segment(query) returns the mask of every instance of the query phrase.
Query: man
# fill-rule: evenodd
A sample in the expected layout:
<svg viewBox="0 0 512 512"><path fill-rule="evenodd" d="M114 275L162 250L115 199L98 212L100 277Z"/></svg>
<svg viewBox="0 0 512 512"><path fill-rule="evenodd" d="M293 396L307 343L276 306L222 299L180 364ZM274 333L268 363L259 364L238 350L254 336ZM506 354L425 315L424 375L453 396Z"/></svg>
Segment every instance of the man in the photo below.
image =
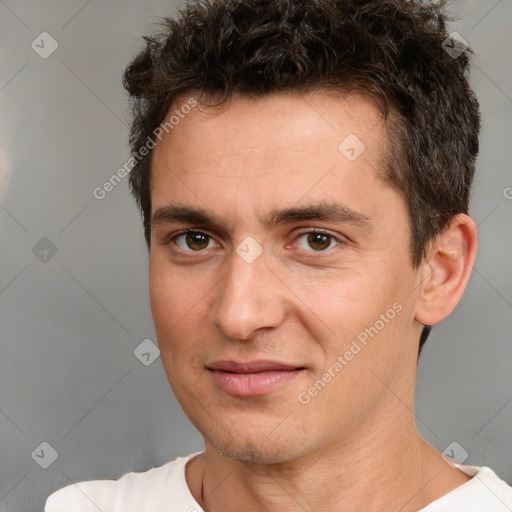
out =
<svg viewBox="0 0 512 512"><path fill-rule="evenodd" d="M126 70L125 85L133 100L134 119L131 136L134 167L129 179L142 213L149 254L151 308L165 372L180 405L204 438L205 450L143 473L129 473L117 481L82 482L59 491L47 499L46 512L104 511L243 512L306 511L498 512L512 509L512 489L489 468L451 464L417 434L413 410L415 377L420 342L429 334L425 329L449 316L461 298L475 258L477 243L475 222L466 214L478 147L479 111L465 75L470 49L449 52L461 42L448 38L442 6L417 0L210 0L190 3L152 39Z"/></svg>

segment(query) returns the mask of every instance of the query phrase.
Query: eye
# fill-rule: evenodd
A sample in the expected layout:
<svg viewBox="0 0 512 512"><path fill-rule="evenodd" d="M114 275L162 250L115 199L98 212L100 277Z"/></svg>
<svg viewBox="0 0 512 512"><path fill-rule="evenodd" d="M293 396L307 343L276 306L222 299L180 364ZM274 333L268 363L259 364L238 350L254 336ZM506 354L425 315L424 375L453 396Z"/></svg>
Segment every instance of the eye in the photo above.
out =
<svg viewBox="0 0 512 512"><path fill-rule="evenodd" d="M310 229L310 230L299 233L297 237L297 245L299 249L310 252L325 252L343 243L340 239L328 232L321 230ZM210 249L214 247L220 247L211 236L201 231L187 230L172 237L168 243L173 242L181 251L188 252L200 252L206 249Z"/></svg>
<svg viewBox="0 0 512 512"><path fill-rule="evenodd" d="M187 252L199 252L205 249L217 246L220 246L208 235L199 231L188 230L188 231L182 233L175 236L171 239L180 250ZM211 246L211 243L216 244Z"/></svg>
<svg viewBox="0 0 512 512"><path fill-rule="evenodd" d="M311 252L311 248L315 252L324 252L329 249L341 244L342 242L333 235L327 232L320 230L308 230L310 231L305 231L299 234L297 238L299 240L298 245L300 249Z"/></svg>

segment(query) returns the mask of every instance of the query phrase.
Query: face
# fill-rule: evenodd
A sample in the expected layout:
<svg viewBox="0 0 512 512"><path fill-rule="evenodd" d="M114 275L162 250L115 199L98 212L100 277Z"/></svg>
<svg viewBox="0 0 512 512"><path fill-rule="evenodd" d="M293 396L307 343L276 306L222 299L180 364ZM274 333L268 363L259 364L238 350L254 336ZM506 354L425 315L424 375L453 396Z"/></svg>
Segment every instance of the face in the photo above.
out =
<svg viewBox="0 0 512 512"><path fill-rule="evenodd" d="M233 459L270 463L288 461L348 440L377 417L384 421L401 404L387 389L401 389L403 398L413 396L419 325L414 320L415 289L419 276L411 266L409 223L403 198L382 180L386 132L376 107L361 94L336 99L320 93L306 96L282 93L255 99L237 98L221 110L195 109L181 119L154 150L151 185L153 222L149 264L151 306L163 365L178 402L209 444Z"/></svg>

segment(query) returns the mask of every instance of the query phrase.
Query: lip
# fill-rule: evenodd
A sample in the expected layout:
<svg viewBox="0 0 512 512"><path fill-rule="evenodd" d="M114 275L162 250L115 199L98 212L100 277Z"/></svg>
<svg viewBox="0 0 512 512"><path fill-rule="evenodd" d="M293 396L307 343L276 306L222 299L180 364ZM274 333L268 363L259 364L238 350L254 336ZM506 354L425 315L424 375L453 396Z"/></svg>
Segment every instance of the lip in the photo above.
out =
<svg viewBox="0 0 512 512"><path fill-rule="evenodd" d="M269 394L303 374L305 367L298 365L292 365L284 363L266 360L261 360L245 362L226 360L215 362L207 366L217 387L222 391L233 396L259 396Z"/></svg>

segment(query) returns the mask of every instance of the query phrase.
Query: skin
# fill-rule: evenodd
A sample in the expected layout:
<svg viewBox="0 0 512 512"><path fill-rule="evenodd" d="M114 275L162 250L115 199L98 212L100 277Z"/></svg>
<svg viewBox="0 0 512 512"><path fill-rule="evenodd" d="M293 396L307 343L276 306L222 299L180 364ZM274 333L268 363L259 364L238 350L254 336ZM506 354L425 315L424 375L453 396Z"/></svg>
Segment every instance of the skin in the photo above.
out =
<svg viewBox="0 0 512 512"><path fill-rule="evenodd" d="M338 97L321 92L305 95L280 93L254 99L236 98L221 109L193 109L154 149L151 186L152 210L156 216L152 231L149 266L151 308L165 372L181 407L205 439L205 452L188 463L186 473L188 485L197 502L208 512L227 511L417 511L470 479L444 461L438 452L419 437L415 424L414 391L421 324L434 324L447 316L461 299L476 253L476 227L470 216L456 215L447 230L431 244L426 260L417 269L411 265L409 217L401 194L383 183L382 155L386 148L387 133L377 107L363 94ZM244 397L229 395L215 385L207 366L215 360L244 360L267 359L306 368L296 378L264 396ZM272 210L322 203L337 203L360 213L368 222L308 219L271 225L262 222ZM353 340L397 303L402 309L305 405L298 400L350 347ZM170 204L200 208L219 217L223 227L173 220L161 213ZM355 134L366 146L360 157L351 162L337 148L349 134ZM248 236L256 240L264 252L250 264L235 251ZM200 248L179 233L192 228L209 236ZM331 237L316 239L307 234L314 228L326 231Z"/></svg>

